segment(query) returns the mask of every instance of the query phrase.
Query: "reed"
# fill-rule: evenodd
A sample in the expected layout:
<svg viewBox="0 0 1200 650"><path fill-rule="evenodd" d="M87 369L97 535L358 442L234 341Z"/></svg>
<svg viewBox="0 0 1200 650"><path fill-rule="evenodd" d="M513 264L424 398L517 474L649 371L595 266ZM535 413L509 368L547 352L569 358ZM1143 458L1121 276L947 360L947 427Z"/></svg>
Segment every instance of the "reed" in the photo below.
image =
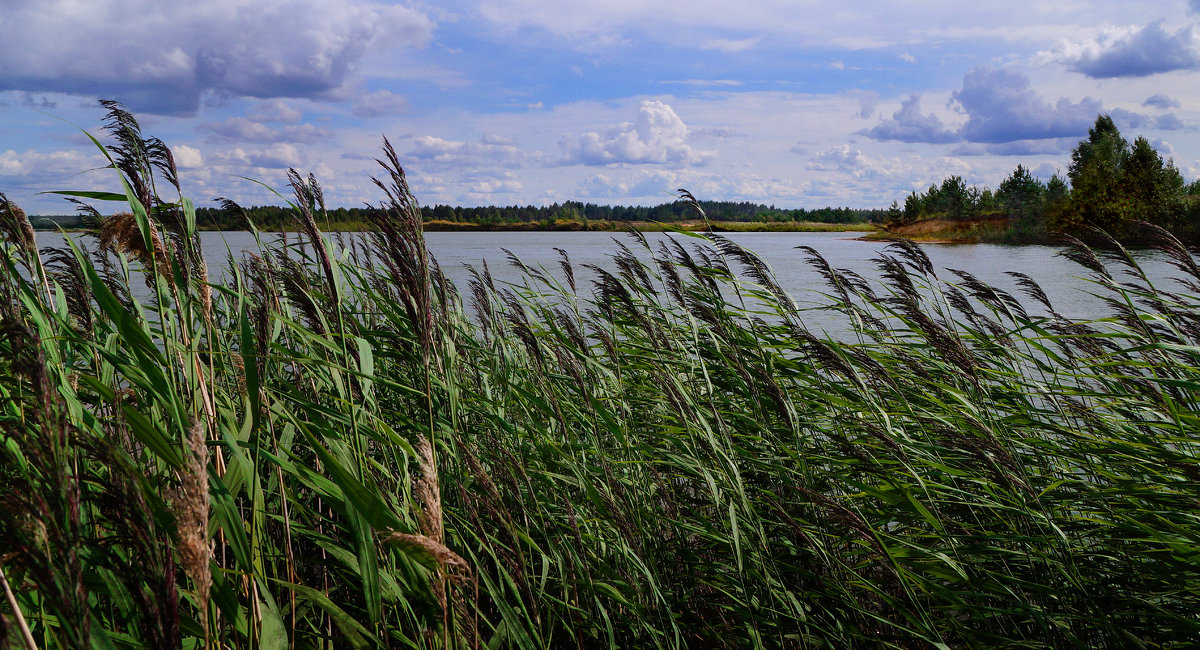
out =
<svg viewBox="0 0 1200 650"><path fill-rule="evenodd" d="M933 266L918 246L899 242L878 259L878 279L834 268L811 248L803 253L828 285L823 308L844 318L845 335L832 339L814 334L761 259L725 238L681 233L657 247L634 233L588 286L564 252L556 270L512 260L524 280L501 286L483 264L463 299L424 249L417 206L395 153L385 143L376 228L365 248L319 231L320 189L311 177L290 176L303 242L262 239L258 253L230 262L221 284L208 279L186 199L162 199L155 188L178 185L164 148L144 139L131 115L116 111L108 120L117 144L106 148L129 205L108 245L38 253L6 199L0 261L0 573L10 588L0 609L0 643L40 647L442 647L1182 647L1200 635L1200 468L1195 431L1200 418L1200 263L1166 231L1150 231L1179 278L1152 278L1120 247L1104 253L1072 240L1064 249L1108 300L1111 316L1080 322L1060 315L1033 278L1014 274L1018 294ZM151 294L131 289L143 277Z"/></svg>

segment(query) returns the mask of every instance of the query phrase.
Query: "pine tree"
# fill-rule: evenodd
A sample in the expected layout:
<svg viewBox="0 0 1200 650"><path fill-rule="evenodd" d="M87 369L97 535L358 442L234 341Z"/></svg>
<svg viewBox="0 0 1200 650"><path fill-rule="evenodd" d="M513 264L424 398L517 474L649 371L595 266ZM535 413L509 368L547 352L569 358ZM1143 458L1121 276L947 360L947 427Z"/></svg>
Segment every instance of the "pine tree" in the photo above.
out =
<svg viewBox="0 0 1200 650"><path fill-rule="evenodd" d="M1080 142L1072 153L1072 159L1068 171L1072 189L1072 209L1069 217L1070 223L1060 224L1063 230L1074 230L1083 226L1093 226L1101 228L1117 236L1124 234L1125 225L1120 203L1119 186L1122 170L1131 153L1128 142L1122 137L1110 116L1100 115L1089 132L1088 138Z"/></svg>
<svg viewBox="0 0 1200 650"><path fill-rule="evenodd" d="M1044 229L1045 211L1047 188L1022 165L1018 165L1011 175L1000 184L996 196L1009 222L1010 230L1020 238L1032 238L1039 237Z"/></svg>

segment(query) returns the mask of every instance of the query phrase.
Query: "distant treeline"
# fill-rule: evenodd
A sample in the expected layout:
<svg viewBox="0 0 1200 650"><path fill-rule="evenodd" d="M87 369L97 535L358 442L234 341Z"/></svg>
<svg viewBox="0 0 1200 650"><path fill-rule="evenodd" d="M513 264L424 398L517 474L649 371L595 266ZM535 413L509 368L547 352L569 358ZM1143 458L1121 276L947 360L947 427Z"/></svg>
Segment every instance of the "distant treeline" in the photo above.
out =
<svg viewBox="0 0 1200 650"><path fill-rule="evenodd" d="M83 226L83 218L77 214L68 214L66 215L39 215L30 217L31 226L36 230L56 230L61 227L69 229L74 228L78 228Z"/></svg>
<svg viewBox="0 0 1200 650"><path fill-rule="evenodd" d="M468 207L440 205L422 207L424 220L493 226L507 224L605 221L612 222L674 222L695 220L699 218L690 205L683 202L666 203L655 206L615 206L570 201L544 206L506 206ZM882 209L860 209L827 207L816 209L788 209L748 202L700 201L701 206L710 220L717 221L753 222L811 222L845 224L881 222L888 213ZM247 218L258 228L266 230L288 229L295 225L296 213L289 208L278 206L237 207L230 205L222 208L197 208L197 223L202 229L245 230ZM329 225L348 227L366 224L369 208L331 208L323 219Z"/></svg>
<svg viewBox="0 0 1200 650"><path fill-rule="evenodd" d="M1149 222L1163 227L1188 241L1200 240L1200 180L1187 184L1172 160L1164 160L1144 136L1136 138L1132 145L1121 135L1109 115L1099 115L1088 136L1074 148L1066 178L1057 173L1044 183L1021 164L994 191L987 187L967 186L960 176L952 176L922 192L912 192L901 205L894 201L885 220L887 225L906 225L925 219L946 219L954 221L1003 218L1007 221L1003 238L1015 241L1040 241L1052 232L1086 233L1090 227L1101 228L1121 241L1136 238L1137 222Z"/></svg>

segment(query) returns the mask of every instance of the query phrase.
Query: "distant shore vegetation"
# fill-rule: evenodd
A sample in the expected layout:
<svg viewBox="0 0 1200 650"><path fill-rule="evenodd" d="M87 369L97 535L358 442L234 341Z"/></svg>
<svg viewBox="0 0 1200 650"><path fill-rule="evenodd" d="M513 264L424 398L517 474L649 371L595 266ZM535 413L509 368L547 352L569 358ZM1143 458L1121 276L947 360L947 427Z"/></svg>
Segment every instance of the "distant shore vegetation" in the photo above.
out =
<svg viewBox="0 0 1200 650"><path fill-rule="evenodd" d="M873 230L886 214L885 210L824 207L819 209L781 209L774 206L747 202L701 201L696 203L707 218L699 217L698 211L686 202L678 201L652 206L615 206L570 201L544 206L469 207L442 205L420 207L424 229L428 231L620 231L632 228L641 231L684 230L747 231L792 231ZM283 230L293 227L294 219L289 208L274 206L243 207L227 202L220 208L197 208L197 226L210 230L243 230L251 223L260 230ZM328 211L327 223L321 224L328 230L359 231L371 228L368 208L336 208Z"/></svg>
<svg viewBox="0 0 1200 650"><path fill-rule="evenodd" d="M921 192L912 192L902 203L893 202L884 220L886 231L879 236L897 235L918 239L1035 243L1047 241L1055 232L1086 236L1094 229L1100 229L1124 242L1140 240L1142 223L1154 224L1189 242L1200 239L1200 180L1187 184L1172 160L1165 160L1145 137L1138 137L1131 143L1123 137L1109 115L1100 115L1084 140L1073 149L1066 176L1056 173L1047 182L1035 177L1027 167L1020 165L994 189L967 185L960 176L951 176Z"/></svg>
<svg viewBox="0 0 1200 650"><path fill-rule="evenodd" d="M715 201L697 201L709 219L698 219L696 210L686 202L675 201L653 206L618 206L569 201L542 206L524 205L468 207L444 205L422 206L420 210L425 229L431 231L623 231L631 228L641 231L684 230L747 231L871 231L886 218L887 210L837 207L791 209L749 202ZM292 208L287 206L241 206L231 201L221 200L219 207L200 207L196 209L197 227L201 230L233 231L253 228L264 231L293 230L295 223ZM328 209L321 226L330 231L354 232L371 229L369 208L339 208ZM36 229L85 228L96 218L85 208L82 214L41 216L31 219Z"/></svg>

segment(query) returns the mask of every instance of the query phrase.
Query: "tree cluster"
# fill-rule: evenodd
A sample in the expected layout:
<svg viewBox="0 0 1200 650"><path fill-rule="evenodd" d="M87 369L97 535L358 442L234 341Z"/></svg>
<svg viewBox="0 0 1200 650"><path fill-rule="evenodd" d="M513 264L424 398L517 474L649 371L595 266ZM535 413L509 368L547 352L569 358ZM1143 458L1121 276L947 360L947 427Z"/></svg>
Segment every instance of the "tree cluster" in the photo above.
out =
<svg viewBox="0 0 1200 650"><path fill-rule="evenodd" d="M995 190L966 185L960 176L951 176L922 193L912 192L901 205L894 201L885 220L890 225L902 225L925 219L967 220L972 219L1006 219L1007 238L1018 241L1042 241L1048 232L1084 233L1090 228L1101 228L1121 240L1135 237L1137 222L1151 222L1190 240L1200 238L1200 180L1187 185L1172 160L1164 160L1145 137L1137 137L1131 145L1121 134L1109 115L1100 115L1084 140L1073 149L1066 178L1056 173L1046 183L1031 174L1029 169L1020 164Z"/></svg>

